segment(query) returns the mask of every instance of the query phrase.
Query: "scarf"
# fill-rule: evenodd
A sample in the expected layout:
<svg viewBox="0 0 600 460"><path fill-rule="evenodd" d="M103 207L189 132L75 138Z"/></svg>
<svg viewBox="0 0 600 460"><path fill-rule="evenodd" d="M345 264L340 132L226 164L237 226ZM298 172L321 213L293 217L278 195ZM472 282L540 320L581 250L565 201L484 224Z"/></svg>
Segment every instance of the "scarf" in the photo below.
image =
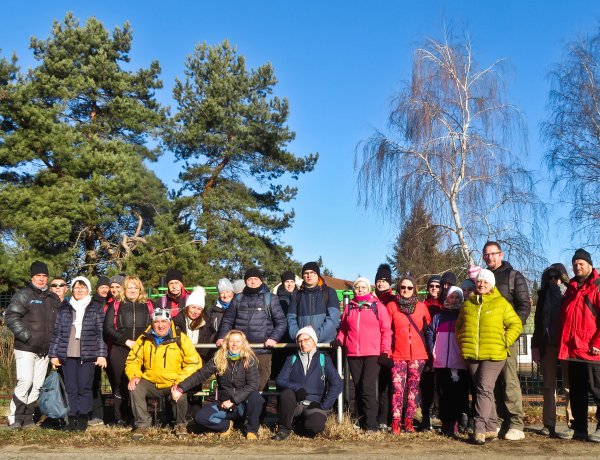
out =
<svg viewBox="0 0 600 460"><path fill-rule="evenodd" d="M228 350L228 359L232 361L237 361L240 357L240 353L235 354Z"/></svg>
<svg viewBox="0 0 600 460"><path fill-rule="evenodd" d="M446 310L457 310L461 308L462 304L462 303L459 302L455 303L450 303L447 301L445 301L443 307Z"/></svg>
<svg viewBox="0 0 600 460"><path fill-rule="evenodd" d="M157 335L153 329L151 329L151 334L157 347L161 345L165 340L171 337L171 329L169 329L168 333L164 336L161 337Z"/></svg>
<svg viewBox="0 0 600 460"><path fill-rule="evenodd" d="M230 306L231 302L226 302L228 303L223 302L219 299L217 299L217 306L219 306L224 310L225 310Z"/></svg>
<svg viewBox="0 0 600 460"><path fill-rule="evenodd" d="M248 286L244 287L243 292L245 295L259 294L263 288L263 284L261 284L261 285L255 288L252 288Z"/></svg>
<svg viewBox="0 0 600 460"><path fill-rule="evenodd" d="M72 324L75 328L75 337L78 341L81 336L82 324L85 311L87 307L91 301L91 297L92 296L88 295L80 300L76 300L72 297L70 298L69 303L74 310L75 311L73 323Z"/></svg>
<svg viewBox="0 0 600 460"><path fill-rule="evenodd" d="M414 313L416 305L418 299L416 295L414 295L409 298L404 298L399 295L396 296L396 301L398 305L399 310L404 313L408 315Z"/></svg>

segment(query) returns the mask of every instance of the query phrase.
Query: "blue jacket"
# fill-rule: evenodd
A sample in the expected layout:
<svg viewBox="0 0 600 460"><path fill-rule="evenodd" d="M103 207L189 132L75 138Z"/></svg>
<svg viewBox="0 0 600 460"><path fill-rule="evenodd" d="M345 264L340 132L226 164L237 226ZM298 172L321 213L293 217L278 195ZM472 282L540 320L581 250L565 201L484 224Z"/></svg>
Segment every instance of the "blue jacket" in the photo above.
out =
<svg viewBox="0 0 600 460"><path fill-rule="evenodd" d="M320 403L321 407L325 410L330 409L341 392L343 388L343 383L331 359L328 355L317 350L310 363L307 374L305 375L300 357L296 354L288 356L281 371L276 380L278 386L284 389L289 389L296 391L302 388L307 392L307 400ZM324 357L324 368L321 364L321 359L320 355ZM327 381L329 384L328 389L326 385Z"/></svg>
<svg viewBox="0 0 600 460"><path fill-rule="evenodd" d="M340 306L336 291L324 284L320 286L309 288L302 286L296 294L296 300L290 303L287 316L289 336L294 340L299 329L310 325L315 329L319 343L326 343L334 340L340 323ZM328 294L327 305L324 304L323 294L324 290L328 290Z"/></svg>
<svg viewBox="0 0 600 460"><path fill-rule="evenodd" d="M283 336L287 327L287 322L276 295L270 294L270 313L268 313L265 307L265 300L269 289L264 284L261 290L258 294L241 294L240 297L235 297L226 310L221 322L217 336L218 339L222 339L232 329L237 329L243 332L250 343L263 343L268 339L272 339L279 342ZM256 354L272 353L270 349L255 349Z"/></svg>
<svg viewBox="0 0 600 460"><path fill-rule="evenodd" d="M103 339L103 327L104 317L103 304L99 302L92 300L85 310L82 325L80 343L81 361L94 361L99 357L107 357L107 346ZM67 358L67 350L69 338L73 321L73 309L68 301L64 300L61 305L55 323L54 332L50 344L49 357L56 357L64 362Z"/></svg>

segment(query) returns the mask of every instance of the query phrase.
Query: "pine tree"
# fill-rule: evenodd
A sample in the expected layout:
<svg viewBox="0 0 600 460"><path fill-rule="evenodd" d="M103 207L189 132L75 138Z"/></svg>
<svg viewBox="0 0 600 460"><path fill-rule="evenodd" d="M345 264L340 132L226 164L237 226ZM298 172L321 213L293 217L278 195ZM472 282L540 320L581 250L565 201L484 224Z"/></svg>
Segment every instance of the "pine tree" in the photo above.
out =
<svg viewBox="0 0 600 460"><path fill-rule="evenodd" d="M98 20L91 18L81 27L71 13L61 22L55 22L47 39L32 38L30 47L38 64L23 76L16 67L16 62L0 62L0 165L2 185L0 191L1 251L9 254L8 260L0 260L0 271L7 283L12 278L27 277L26 268L34 257L48 261L55 272L98 274L121 261L145 242L144 235L149 233L157 210L165 210L168 204L165 186L143 162L155 160L159 152L149 147L148 142L165 119L165 113L155 99L155 91L161 87L159 63L153 61L147 69L126 70L133 35L128 24L109 33Z"/></svg>
<svg viewBox="0 0 600 460"><path fill-rule="evenodd" d="M264 270L268 278L273 280L293 263L290 258L291 248L280 243L279 235L291 225L294 215L293 210L286 211L283 206L295 198L298 189L280 184L279 179L284 175L296 179L301 174L312 170L318 158L316 154L298 158L286 148L296 135L285 125L289 111L287 101L272 95L276 80L273 67L268 63L252 71L246 68L245 59L226 41L216 46L198 45L185 64L185 80L177 80L174 90L177 111L165 136L166 144L185 167L179 178L182 184L179 197L183 218L192 222L198 240L202 241L202 252L211 270L240 275L250 266L258 266Z"/></svg>

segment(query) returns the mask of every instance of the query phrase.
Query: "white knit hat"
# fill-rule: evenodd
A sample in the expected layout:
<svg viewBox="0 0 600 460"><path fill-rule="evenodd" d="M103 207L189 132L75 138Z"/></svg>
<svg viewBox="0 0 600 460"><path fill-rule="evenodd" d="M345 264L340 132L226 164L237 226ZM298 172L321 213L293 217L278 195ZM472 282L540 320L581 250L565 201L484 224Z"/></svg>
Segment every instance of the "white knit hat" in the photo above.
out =
<svg viewBox="0 0 600 460"><path fill-rule="evenodd" d="M359 277L353 282L353 286L354 288L357 284L362 283L366 284L366 285L370 291L371 287L371 285L369 279L365 277Z"/></svg>
<svg viewBox="0 0 600 460"><path fill-rule="evenodd" d="M89 291L91 292L91 284L87 277L81 276L77 276L72 280L70 286L72 291L72 289L76 282L79 281L85 284Z"/></svg>
<svg viewBox="0 0 600 460"><path fill-rule="evenodd" d="M305 334L309 336L314 340L315 344L319 343L318 342L318 339L315 331L312 326L307 326L303 328L302 328L297 332L296 337L296 342L297 342L300 335Z"/></svg>
<svg viewBox="0 0 600 460"><path fill-rule="evenodd" d="M455 286L451 286L448 291L446 298L447 299L450 294L455 293L460 296L461 300L461 302L464 301L464 294L461 288Z"/></svg>
<svg viewBox="0 0 600 460"><path fill-rule="evenodd" d="M483 280L489 283L492 287L495 286L495 277L493 272L489 270L485 269L481 269L478 275L477 276L477 280Z"/></svg>
<svg viewBox="0 0 600 460"><path fill-rule="evenodd" d="M187 298L186 301L186 307L191 306L189 305L199 306L203 308L205 307L205 303L206 293L204 288L200 286L196 286Z"/></svg>

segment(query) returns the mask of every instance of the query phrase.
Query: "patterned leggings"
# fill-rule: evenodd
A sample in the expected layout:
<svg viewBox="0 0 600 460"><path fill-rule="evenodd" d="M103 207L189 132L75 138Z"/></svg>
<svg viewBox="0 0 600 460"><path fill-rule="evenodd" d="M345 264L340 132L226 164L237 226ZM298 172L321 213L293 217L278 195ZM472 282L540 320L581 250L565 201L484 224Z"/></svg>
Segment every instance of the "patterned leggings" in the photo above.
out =
<svg viewBox="0 0 600 460"><path fill-rule="evenodd" d="M416 400L419 395L419 383L421 374L426 360L413 360L411 361L394 361L394 366L392 369L393 395L392 400L392 415L394 419L402 419L403 404L406 390L407 404L405 414L405 419L413 419L417 407Z"/></svg>

